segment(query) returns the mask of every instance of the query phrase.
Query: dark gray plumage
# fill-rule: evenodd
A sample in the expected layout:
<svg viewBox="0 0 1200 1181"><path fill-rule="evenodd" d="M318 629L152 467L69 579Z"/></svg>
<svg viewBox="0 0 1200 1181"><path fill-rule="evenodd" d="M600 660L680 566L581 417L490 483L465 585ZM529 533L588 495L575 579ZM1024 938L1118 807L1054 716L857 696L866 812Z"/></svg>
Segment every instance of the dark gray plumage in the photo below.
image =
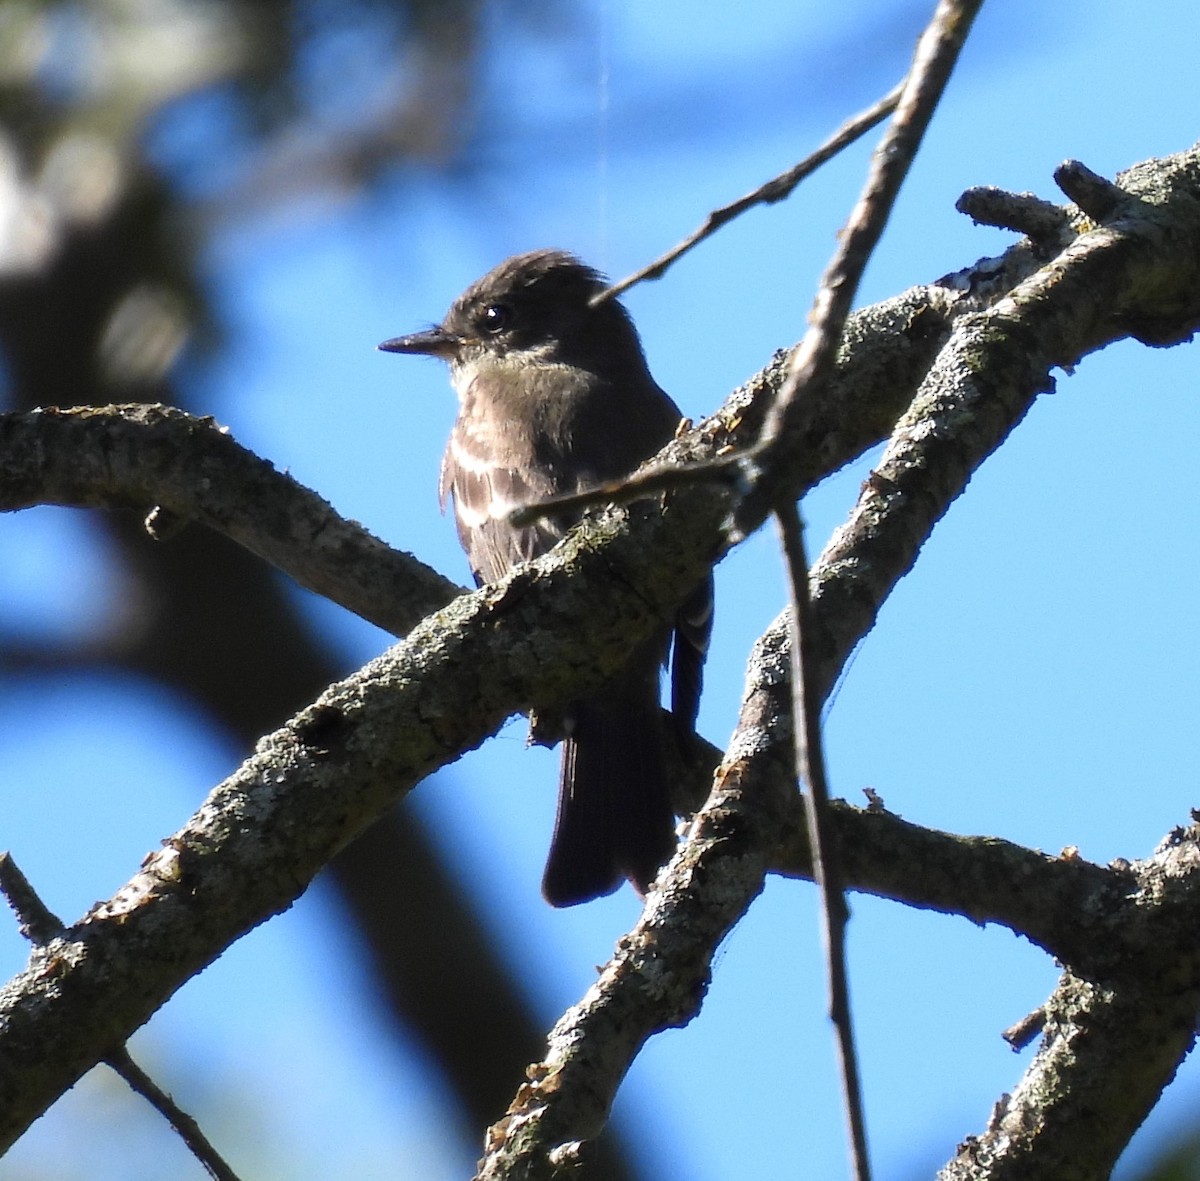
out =
<svg viewBox="0 0 1200 1181"><path fill-rule="evenodd" d="M497 579L517 564L546 552L576 520L559 516L517 529L507 521L511 509L561 493L581 491L630 473L671 439L682 416L650 375L635 327L624 307L612 299L592 308L589 300L604 288L602 277L565 251L541 250L509 258L456 298L441 326L383 343L382 350L439 356L448 362L461 407L442 462L440 498L453 501L458 533L478 583ZM691 736L698 706L704 654L711 628L711 578L687 601L677 620L645 644L600 692L567 707L556 827L543 881L543 894L555 906L571 905L611 892L626 877L644 894L676 843L663 759L659 674L673 636L672 711L681 734Z"/></svg>

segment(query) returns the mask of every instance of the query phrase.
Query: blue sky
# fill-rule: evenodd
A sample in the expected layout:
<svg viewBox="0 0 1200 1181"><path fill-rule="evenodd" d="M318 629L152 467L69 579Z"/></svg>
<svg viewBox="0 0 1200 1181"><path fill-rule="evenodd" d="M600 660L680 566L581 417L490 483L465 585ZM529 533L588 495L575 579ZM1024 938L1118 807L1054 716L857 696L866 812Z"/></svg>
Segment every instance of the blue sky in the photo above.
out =
<svg viewBox="0 0 1200 1181"><path fill-rule="evenodd" d="M465 583L467 567L433 492L454 401L439 365L375 353L377 341L438 319L453 295L503 256L539 245L567 246L619 277L669 247L709 210L785 168L900 77L926 9L921 5L749 3L727 7L601 0L567 62L523 31L497 25L489 87L516 115L470 185L409 169L376 202L296 208L216 241L205 263L230 347L195 379L198 397L236 436L384 537ZM1196 348L1152 351L1129 343L1087 359L1037 406L940 525L854 659L825 722L832 785L854 802L869 785L907 819L954 831L996 834L1051 851L1073 844L1090 860L1143 856L1200 801L1200 645L1197 638ZM375 1002L335 905L319 884L291 912L256 931L180 992L135 1040L135 1048L249 1175L290 1179L465 1176L470 1165L438 1135L446 1110L424 1064L374 1037ZM1070 156L1105 174L1189 145L1200 132L1195 60L1200 11L1188 3L993 3L983 13L859 297L868 303L1000 251L1011 239L953 212L962 188L988 183L1053 197L1052 168ZM774 881L718 954L713 987L698 1019L649 1043L617 1102L661 1178L837 1176L846 1166L811 887ZM180 705L129 679L8 684L0 706L1 840L65 919L112 892L244 754L199 728ZM1055 965L1012 933L858 897L850 932L852 982L877 1175L906 1176L937 1166L1015 1084L1024 1063L998 1036L1054 987ZM697 419L803 330L814 283L863 176L865 148L845 154L783 205L753 212L628 300L659 382ZM580 996L638 910L630 892L562 913L543 905L537 887L553 814L554 755L526 749L520 721L412 795L528 970L546 1024ZM0 520L0 628L85 629L107 570L71 513L46 510ZM202 1176L99 1071L44 1119L0 1167L15 1178L53 1141L67 1177ZM733 727L748 645L783 606L782 568L771 537L748 542L719 569L717 630L700 729L720 745ZM870 459L821 486L804 505L814 553L852 503ZM383 649L389 638L338 609L300 595L353 667ZM1197 1070L1187 1063L1131 1155L1136 1159L1200 1104ZM26 954L14 926L0 933L0 973L20 969ZM591 142L562 144L563 127L593 127Z"/></svg>

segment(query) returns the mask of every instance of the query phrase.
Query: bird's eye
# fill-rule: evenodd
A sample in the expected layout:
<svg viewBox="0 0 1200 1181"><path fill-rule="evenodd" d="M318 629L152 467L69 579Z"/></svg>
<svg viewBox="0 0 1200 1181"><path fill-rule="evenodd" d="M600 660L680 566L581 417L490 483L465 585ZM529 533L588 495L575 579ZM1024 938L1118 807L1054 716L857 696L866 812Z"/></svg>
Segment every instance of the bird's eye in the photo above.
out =
<svg viewBox="0 0 1200 1181"><path fill-rule="evenodd" d="M508 306L501 304L493 304L484 309L481 319L481 327L484 332L494 335L504 330L510 323L512 316L511 310Z"/></svg>

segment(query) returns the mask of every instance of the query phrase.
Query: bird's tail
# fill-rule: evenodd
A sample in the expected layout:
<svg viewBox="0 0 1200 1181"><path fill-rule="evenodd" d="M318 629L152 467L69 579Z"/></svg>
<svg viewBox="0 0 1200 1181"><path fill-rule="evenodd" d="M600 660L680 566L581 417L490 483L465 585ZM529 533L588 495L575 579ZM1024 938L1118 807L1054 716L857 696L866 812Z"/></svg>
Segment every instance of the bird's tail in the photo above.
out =
<svg viewBox="0 0 1200 1181"><path fill-rule="evenodd" d="M543 895L552 906L566 907L610 893L628 878L643 896L675 847L674 818L666 782L659 710L622 703L581 703L571 710L572 730L563 745L558 804L554 833L542 884Z"/></svg>

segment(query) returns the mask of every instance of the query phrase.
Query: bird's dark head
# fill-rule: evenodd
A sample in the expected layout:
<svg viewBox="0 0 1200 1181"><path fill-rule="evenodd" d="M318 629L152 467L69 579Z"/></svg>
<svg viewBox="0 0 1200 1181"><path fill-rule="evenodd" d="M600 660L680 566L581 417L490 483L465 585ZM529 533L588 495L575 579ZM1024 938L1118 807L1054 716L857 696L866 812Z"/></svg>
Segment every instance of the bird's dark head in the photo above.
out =
<svg viewBox="0 0 1200 1181"><path fill-rule="evenodd" d="M645 362L637 332L623 306L613 298L593 306L592 301L606 286L601 275L564 250L544 249L510 257L471 285L455 300L442 323L425 331L387 341L378 346L385 351L437 355L457 367L474 367L491 359L540 364L569 365L602 373L612 368L633 365L644 368Z"/></svg>

